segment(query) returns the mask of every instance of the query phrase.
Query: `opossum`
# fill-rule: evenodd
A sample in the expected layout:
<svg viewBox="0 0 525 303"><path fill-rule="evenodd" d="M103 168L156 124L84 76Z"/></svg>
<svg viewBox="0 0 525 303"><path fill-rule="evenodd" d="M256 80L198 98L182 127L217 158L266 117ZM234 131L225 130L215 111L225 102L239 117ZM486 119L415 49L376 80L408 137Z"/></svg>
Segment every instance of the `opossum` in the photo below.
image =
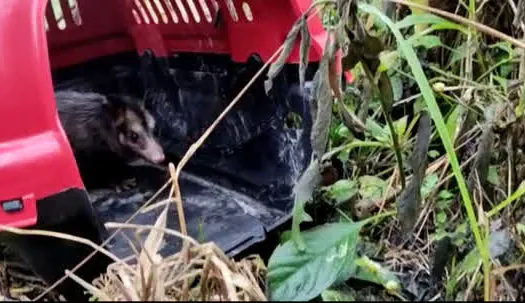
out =
<svg viewBox="0 0 525 303"><path fill-rule="evenodd" d="M155 120L145 107L143 103L129 96L105 95L93 92L80 92L72 90L64 90L55 92L55 98L58 115L60 121L75 155L77 162L87 158L110 154L126 162L130 162L139 158L155 164L161 163L166 159L163 149L153 134L155 126Z"/></svg>

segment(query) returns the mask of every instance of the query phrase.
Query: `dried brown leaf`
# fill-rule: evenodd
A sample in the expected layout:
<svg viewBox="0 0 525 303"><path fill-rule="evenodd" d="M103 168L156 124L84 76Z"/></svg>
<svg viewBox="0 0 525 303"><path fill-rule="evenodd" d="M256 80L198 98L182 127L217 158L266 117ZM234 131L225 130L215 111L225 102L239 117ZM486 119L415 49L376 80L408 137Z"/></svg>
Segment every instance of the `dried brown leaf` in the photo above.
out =
<svg viewBox="0 0 525 303"><path fill-rule="evenodd" d="M300 30L301 34L300 54L299 75L300 87L303 88L305 81L305 76L308 65L309 54L309 50L311 42L311 39L306 20L306 15L301 18Z"/></svg>
<svg viewBox="0 0 525 303"><path fill-rule="evenodd" d="M482 127L482 133L480 137L475 158L472 169L469 175L469 188L471 192L479 185L483 188L485 186L488 176L493 144L494 138L494 131L493 129L494 119L499 106L495 105L486 109L485 112L486 121Z"/></svg>
<svg viewBox="0 0 525 303"><path fill-rule="evenodd" d="M413 176L410 182L400 196L397 203L397 216L402 226L403 231L406 233L410 232L413 228L418 217L420 200L421 200L421 187L425 174L427 163L427 156L431 135L431 121L427 111L422 111L419 122L417 138L411 159L411 164L413 171Z"/></svg>
<svg viewBox="0 0 525 303"><path fill-rule="evenodd" d="M272 88L274 78L278 75L283 68L285 64L286 60L290 54L294 46L297 37L301 27L301 19L296 21L296 22L288 33L284 43L283 44L283 48L279 56L274 63L271 64L267 74L268 79L265 82L265 88L267 95Z"/></svg>
<svg viewBox="0 0 525 303"><path fill-rule="evenodd" d="M164 237L164 233L161 229L166 228L168 207L166 206L162 213L160 214L155 223L156 229L152 229L149 234L144 243L144 246L140 255L138 262L139 268L141 272L141 276L149 279L154 274L153 270L154 270L156 256L161 247ZM144 287L146 283L142 282L142 286Z"/></svg>
<svg viewBox="0 0 525 303"><path fill-rule="evenodd" d="M331 121L333 100L330 77L330 69L329 64L335 54L335 43L330 40L330 35L328 35L323 56L319 68L317 72L318 74L317 78L318 82L315 86L316 86L315 96L317 107L316 119L313 123L311 135L311 139L313 152L313 156L317 158L321 158L327 148L328 140L328 132Z"/></svg>

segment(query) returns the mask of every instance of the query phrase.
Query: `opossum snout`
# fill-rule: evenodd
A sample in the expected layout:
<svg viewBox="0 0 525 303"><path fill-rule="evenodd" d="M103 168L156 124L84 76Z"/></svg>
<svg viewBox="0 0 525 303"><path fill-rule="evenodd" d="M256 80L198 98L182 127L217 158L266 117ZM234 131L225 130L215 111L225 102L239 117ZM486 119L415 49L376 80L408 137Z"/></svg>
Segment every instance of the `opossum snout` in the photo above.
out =
<svg viewBox="0 0 525 303"><path fill-rule="evenodd" d="M156 164L162 163L165 159L165 155L163 149L157 141L153 139L148 139L145 147L141 152L142 156L151 162L155 163Z"/></svg>

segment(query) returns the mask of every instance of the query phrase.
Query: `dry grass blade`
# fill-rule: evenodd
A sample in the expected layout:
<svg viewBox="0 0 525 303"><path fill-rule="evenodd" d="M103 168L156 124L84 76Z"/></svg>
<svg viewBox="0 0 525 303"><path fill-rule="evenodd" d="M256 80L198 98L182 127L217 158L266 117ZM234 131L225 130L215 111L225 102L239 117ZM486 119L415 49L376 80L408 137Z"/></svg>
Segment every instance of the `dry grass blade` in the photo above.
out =
<svg viewBox="0 0 525 303"><path fill-rule="evenodd" d="M157 266L160 260L160 256L158 256L158 252L160 249L164 237L164 233L158 229L166 229L168 206L166 207L158 218L154 226L157 229L152 229L145 241L143 249L140 254L137 272L144 278L147 278L148 283L140 285L141 286L143 299L147 300L153 293L158 293L157 288L163 284L161 283L155 283L158 272L157 271ZM142 279L136 279L141 282L145 280Z"/></svg>
<svg viewBox="0 0 525 303"><path fill-rule="evenodd" d="M163 185L156 193L128 219L125 223L130 223L141 211L141 210L145 208L150 204L165 190L172 181L171 179ZM54 283L38 296L34 299L35 301L42 300L44 296L53 290L65 280L69 276L64 275ZM86 257L73 268L71 269L71 273L73 273L77 270L92 258L98 251L96 248L93 252ZM109 236L99 247L103 247L107 245L122 229L117 229L114 233Z"/></svg>
<svg viewBox="0 0 525 303"><path fill-rule="evenodd" d="M147 276L144 271L140 270L141 264L136 264L135 271L125 271L121 264L113 264L108 267L108 272L97 279L89 287L85 283L81 283L88 291L109 297L113 301L203 301L223 299L234 301L267 301L260 286L260 282L256 277L260 276L262 271L261 262L255 258L246 258L237 263L230 259L213 243L194 245L190 250L191 259L186 264L184 253L180 251L163 259L159 256L154 257ZM200 281L188 289L188 297L185 298L184 284L189 280Z"/></svg>
<svg viewBox="0 0 525 303"><path fill-rule="evenodd" d="M130 224L114 222L107 222L109 223L105 223L105 227L111 229L119 228L122 229L127 229L158 230L156 231L162 232L168 235L175 236L187 241L193 245L198 245L198 242L196 241L192 238L182 234L179 232L175 230L153 226L149 226L134 224Z"/></svg>
<svg viewBox="0 0 525 303"><path fill-rule="evenodd" d="M110 258L114 261L119 263L122 261L112 253L102 247L87 239L63 233L50 231L40 230L29 230L6 226L0 225L0 230L5 231L16 234L21 235L30 236L28 235L51 237L71 241L83 244L91 247L97 251L102 253Z"/></svg>
<svg viewBox="0 0 525 303"><path fill-rule="evenodd" d="M221 273L223 277L223 282L226 287L228 294L229 301L239 301L239 298L237 296L234 285L233 284L233 278L231 273L229 269L224 262L223 262L218 258L216 256L212 256L211 259L214 265L217 266Z"/></svg>
<svg viewBox="0 0 525 303"><path fill-rule="evenodd" d="M76 282L78 283L88 290L90 293L98 298L102 301L111 301L110 297L106 295L106 294L90 284L85 281L71 272L67 270L66 271L66 275L68 276Z"/></svg>

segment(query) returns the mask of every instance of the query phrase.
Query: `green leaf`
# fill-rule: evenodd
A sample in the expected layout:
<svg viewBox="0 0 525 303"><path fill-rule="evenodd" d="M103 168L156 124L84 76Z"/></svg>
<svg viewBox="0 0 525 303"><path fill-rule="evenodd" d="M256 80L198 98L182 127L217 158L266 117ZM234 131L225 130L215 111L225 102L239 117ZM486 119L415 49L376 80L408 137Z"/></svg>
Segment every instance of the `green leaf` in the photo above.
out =
<svg viewBox="0 0 525 303"><path fill-rule="evenodd" d="M431 150L428 152L428 156L435 159L436 158L441 154L437 151L435 150Z"/></svg>
<svg viewBox="0 0 525 303"><path fill-rule="evenodd" d="M474 236L476 246L479 250L483 260L484 270L489 270L489 257L482 238L477 219L466 183L460 167L458 159L451 139L447 131L444 120L429 83L418 58L399 30L393 22L376 8L365 3L359 2L357 7L362 10L378 17L378 19L387 24L397 41L399 50L403 53L422 94L426 105L430 113L446 151L448 159L457 182L461 195L461 200L466 210L469 224Z"/></svg>
<svg viewBox="0 0 525 303"><path fill-rule="evenodd" d="M525 235L525 224L519 223L517 223L516 226L516 228L518 232L519 233L523 235Z"/></svg>
<svg viewBox="0 0 525 303"><path fill-rule="evenodd" d="M494 75L493 78L504 90L505 91L507 91L508 87L508 80L505 78L498 76Z"/></svg>
<svg viewBox="0 0 525 303"><path fill-rule="evenodd" d="M469 45L468 42L465 42L460 45L452 55L449 65L450 66L459 61L464 59L467 55L469 52L469 47L471 48L470 53L474 54L478 47L477 44L475 44ZM475 43L477 42L472 42Z"/></svg>
<svg viewBox="0 0 525 303"><path fill-rule="evenodd" d="M400 137L404 136L405 132L406 132L408 120L408 116L405 116L393 122L395 130L399 137Z"/></svg>
<svg viewBox="0 0 525 303"><path fill-rule="evenodd" d="M442 224L446 223L447 219L447 217L446 213L442 212L438 212L440 213L437 213L436 219L437 223Z"/></svg>
<svg viewBox="0 0 525 303"><path fill-rule="evenodd" d="M490 49L496 48L502 50L506 53L507 53L508 57L512 57L514 52L514 51L511 44L508 42L504 41L500 41L488 46L489 50Z"/></svg>
<svg viewBox="0 0 525 303"><path fill-rule="evenodd" d="M380 72L385 71L391 69L395 67L399 64L399 52L397 51L384 51L380 53L380 57L381 65L379 69Z"/></svg>
<svg viewBox="0 0 525 303"><path fill-rule="evenodd" d="M479 252L477 249L473 249L463 260L458 267L458 271L459 269L461 273L473 273L479 265L481 261Z"/></svg>
<svg viewBox="0 0 525 303"><path fill-rule="evenodd" d="M268 282L271 301L308 301L318 296L325 290L337 282L344 281L352 274L356 255L356 249L359 238L359 233L364 223L357 223L332 223L317 227L302 233L303 239L307 249L303 252L299 251L291 241L277 247L270 258L268 264Z"/></svg>
<svg viewBox="0 0 525 303"><path fill-rule="evenodd" d="M522 182L516 191L508 197L502 202L497 205L491 210L487 213L487 217L491 217L493 216L506 207L523 196L525 193L525 181L522 181Z"/></svg>
<svg viewBox="0 0 525 303"><path fill-rule="evenodd" d="M453 110L449 115L447 119L446 125L448 132L449 137L453 138L457 127L459 122L460 106L456 106Z"/></svg>
<svg viewBox="0 0 525 303"><path fill-rule="evenodd" d="M429 49L440 46L442 45L439 37L434 35L425 35L423 36L413 36L413 38L409 39L408 42L412 44L413 47L417 47L422 46L426 49Z"/></svg>
<svg viewBox="0 0 525 303"><path fill-rule="evenodd" d="M311 220L304 208L305 204L311 199L314 191L321 182L320 166L318 159L314 159L310 164L303 174L301 176L294 188L295 197L292 221L292 239L297 246L299 250L305 250L304 243L302 239L300 231L300 224L305 221Z"/></svg>
<svg viewBox="0 0 525 303"><path fill-rule="evenodd" d="M359 192L362 198L375 199L380 199L383 195L383 194L386 189L387 183L383 180L375 176L361 176L359 179L360 187Z"/></svg>
<svg viewBox="0 0 525 303"><path fill-rule="evenodd" d="M393 100L395 101L399 101L403 96L403 83L399 74L394 74L396 75L389 76L391 85L392 86Z"/></svg>
<svg viewBox="0 0 525 303"><path fill-rule="evenodd" d="M384 129L377 123L372 119L367 119L366 122L366 128L367 130L377 141L385 143L389 143L390 142L389 137L390 137L390 133L386 130L386 125Z"/></svg>
<svg viewBox="0 0 525 303"><path fill-rule="evenodd" d="M396 23L396 27L399 29L416 25L421 24L439 24L448 22L450 22L445 19L440 17L433 14L428 13L426 14L412 14L406 17L402 20Z"/></svg>
<svg viewBox="0 0 525 303"><path fill-rule="evenodd" d="M358 185L354 180L343 179L338 181L332 185L328 187L328 193L331 198L335 200L336 204L338 204L346 202L355 196L358 192Z"/></svg>
<svg viewBox="0 0 525 303"><path fill-rule="evenodd" d="M468 33L468 29L465 27L430 13L424 14L412 14L406 17L402 20L396 23L397 28L400 29L416 25L423 24L432 24L431 29L436 30L447 30L447 29L460 31L464 33Z"/></svg>
<svg viewBox="0 0 525 303"><path fill-rule="evenodd" d="M280 243L282 244L290 240L291 238L291 230L288 230L284 231L284 232L280 234Z"/></svg>
<svg viewBox="0 0 525 303"><path fill-rule="evenodd" d="M454 194L447 190L441 190L438 194L438 198L444 200L448 200L454 197Z"/></svg>
<svg viewBox="0 0 525 303"><path fill-rule="evenodd" d="M439 178L437 174L430 174L424 178L423 183L421 189L421 193L422 197L427 197L437 184L438 184Z"/></svg>
<svg viewBox="0 0 525 303"><path fill-rule="evenodd" d="M336 133L339 138L347 139L351 137L351 133L347 127L344 125L342 124L336 129Z"/></svg>
<svg viewBox="0 0 525 303"><path fill-rule="evenodd" d="M328 289L324 291L323 291L321 295L323 301L327 301L346 302L351 302L355 301L355 298L350 293L342 291L336 290Z"/></svg>
<svg viewBox="0 0 525 303"><path fill-rule="evenodd" d="M494 185L500 185L499 175L498 174L497 169L498 167L494 165L492 166L490 166L488 172L487 180Z"/></svg>
<svg viewBox="0 0 525 303"><path fill-rule="evenodd" d="M378 284L383 286L389 290L392 291L392 290L397 291L400 287L400 283L397 277L390 271L381 266L380 264L374 261L369 259L366 255L356 260L357 269L354 278Z"/></svg>

